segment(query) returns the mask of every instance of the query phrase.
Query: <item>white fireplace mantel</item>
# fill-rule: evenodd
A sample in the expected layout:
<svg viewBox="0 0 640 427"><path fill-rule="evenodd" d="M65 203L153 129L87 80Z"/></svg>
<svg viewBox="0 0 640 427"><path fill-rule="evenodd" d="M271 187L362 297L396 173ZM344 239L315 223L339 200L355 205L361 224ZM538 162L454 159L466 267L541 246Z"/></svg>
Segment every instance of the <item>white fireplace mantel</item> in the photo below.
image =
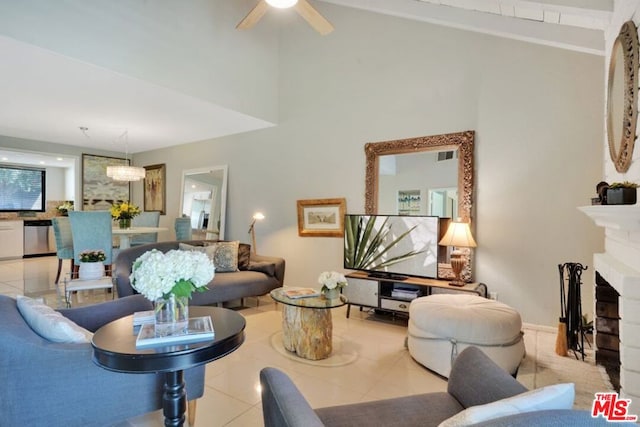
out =
<svg viewBox="0 0 640 427"><path fill-rule="evenodd" d="M633 205L596 205L579 207L577 208L591 218L597 226L624 231L636 231L640 230L640 205L637 204Z"/></svg>

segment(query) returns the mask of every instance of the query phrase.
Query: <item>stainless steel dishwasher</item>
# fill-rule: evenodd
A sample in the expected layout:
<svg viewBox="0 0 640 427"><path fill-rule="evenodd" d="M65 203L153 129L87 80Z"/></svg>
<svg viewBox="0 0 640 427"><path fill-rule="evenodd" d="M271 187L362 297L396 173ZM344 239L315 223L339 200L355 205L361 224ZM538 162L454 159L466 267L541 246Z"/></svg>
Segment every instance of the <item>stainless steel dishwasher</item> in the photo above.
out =
<svg viewBox="0 0 640 427"><path fill-rule="evenodd" d="M55 239L53 233L51 220L24 220L24 257L29 257L50 255L54 255L56 251L55 244Z"/></svg>

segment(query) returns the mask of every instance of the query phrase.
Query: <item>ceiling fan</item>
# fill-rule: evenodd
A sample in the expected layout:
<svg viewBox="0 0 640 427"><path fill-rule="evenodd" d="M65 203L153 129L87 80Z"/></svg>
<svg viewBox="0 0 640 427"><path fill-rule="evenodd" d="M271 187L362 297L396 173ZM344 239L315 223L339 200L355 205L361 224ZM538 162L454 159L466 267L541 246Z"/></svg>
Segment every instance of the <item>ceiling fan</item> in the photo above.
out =
<svg viewBox="0 0 640 427"><path fill-rule="evenodd" d="M278 8L287 8L294 7L297 12L317 31L322 35L330 34L334 28L331 23L324 18L307 0L260 0L257 4L236 27L238 29L248 29L254 26L264 15L270 6Z"/></svg>

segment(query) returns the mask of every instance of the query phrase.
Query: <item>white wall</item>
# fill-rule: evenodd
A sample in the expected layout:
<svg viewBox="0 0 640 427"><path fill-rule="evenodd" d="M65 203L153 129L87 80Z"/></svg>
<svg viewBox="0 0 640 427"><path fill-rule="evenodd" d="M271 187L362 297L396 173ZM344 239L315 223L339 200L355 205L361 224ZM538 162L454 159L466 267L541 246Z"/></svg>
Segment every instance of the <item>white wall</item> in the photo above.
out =
<svg viewBox="0 0 640 427"><path fill-rule="evenodd" d="M287 285L314 285L320 271L342 268L342 239L298 237L295 205L298 199L345 197L349 214L364 211L364 143L476 129L476 207L474 216L477 234L476 280L484 282L505 302L520 310L526 322L556 326L559 313L558 263L573 261L591 265L591 254L600 251L603 237L575 207L588 203L602 172L603 58L482 35L318 3L319 8L337 28L330 36L320 37L301 20L294 20L281 30L279 53L280 84L278 93L280 124L274 128L135 155L136 165L167 163L167 215L160 224L171 227L178 213L181 170L213 164L229 164L227 238L249 241L247 231L253 212L262 211L267 217L256 226L259 253L283 256L287 261L286 281ZM583 292L585 312L590 308L591 281ZM134 186L135 197L141 197L139 186Z"/></svg>

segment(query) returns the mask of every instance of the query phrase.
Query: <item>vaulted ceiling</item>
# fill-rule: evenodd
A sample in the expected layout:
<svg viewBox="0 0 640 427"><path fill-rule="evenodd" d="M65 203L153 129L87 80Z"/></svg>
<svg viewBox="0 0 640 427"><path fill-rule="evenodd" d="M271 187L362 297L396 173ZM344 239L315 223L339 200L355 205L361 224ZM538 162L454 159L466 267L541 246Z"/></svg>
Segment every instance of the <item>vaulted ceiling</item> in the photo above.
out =
<svg viewBox="0 0 640 427"><path fill-rule="evenodd" d="M0 69L0 92L4 101L0 105L0 134L16 137L133 153L273 126L275 121L268 117L240 112L206 98L122 73L72 55L32 43L29 36L8 33L0 27L0 51L4 62ZM604 55L604 32L611 19L614 0L315 0L314 4L331 22L331 14L336 8L327 7L326 3L504 37L597 55ZM214 6L234 7L227 24L239 19L258 0L247 0L228 6L228 0L212 0ZM266 25L274 27L284 24L272 18ZM117 9L99 12L117 14ZM82 12L92 14L91 6ZM0 9L13 7L5 3ZM142 23L151 29L152 24Z"/></svg>

